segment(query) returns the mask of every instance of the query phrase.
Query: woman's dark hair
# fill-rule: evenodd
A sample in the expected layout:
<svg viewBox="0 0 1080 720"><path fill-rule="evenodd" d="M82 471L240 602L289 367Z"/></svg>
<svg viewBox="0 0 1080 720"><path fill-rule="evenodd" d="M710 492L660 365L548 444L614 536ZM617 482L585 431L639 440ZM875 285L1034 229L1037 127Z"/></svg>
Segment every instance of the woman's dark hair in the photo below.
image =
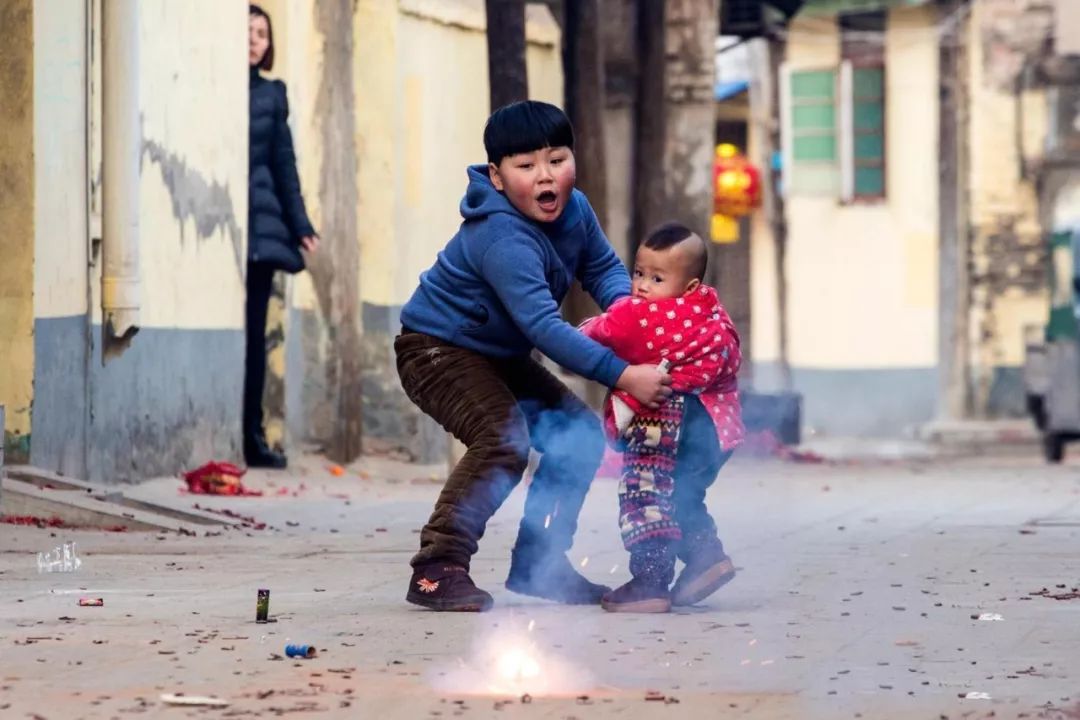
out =
<svg viewBox="0 0 1080 720"><path fill-rule="evenodd" d="M663 251L681 243L692 237L698 238L694 248L693 264L692 268L693 276L700 281L704 281L708 258L707 249L704 242L689 227L677 222L667 222L653 229L643 243L645 247L654 250Z"/></svg>
<svg viewBox="0 0 1080 720"><path fill-rule="evenodd" d="M572 150L574 145L574 132L569 119L560 108L545 102L529 100L512 103L497 109L488 119L484 132L484 143L489 162L498 165L504 157L522 153L532 152L542 148L566 146Z"/></svg>
<svg viewBox="0 0 1080 720"><path fill-rule="evenodd" d="M274 60L274 46L272 24L270 17L259 5L253 3L249 5L249 16L254 16L264 18L266 22L268 31L268 47L257 66L260 70L269 71L272 69Z"/></svg>

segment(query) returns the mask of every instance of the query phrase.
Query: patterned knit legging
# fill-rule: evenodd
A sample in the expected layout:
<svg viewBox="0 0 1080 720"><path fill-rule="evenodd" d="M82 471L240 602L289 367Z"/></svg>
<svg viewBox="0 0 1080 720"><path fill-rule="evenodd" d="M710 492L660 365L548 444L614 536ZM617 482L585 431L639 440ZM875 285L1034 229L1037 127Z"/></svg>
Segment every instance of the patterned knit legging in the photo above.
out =
<svg viewBox="0 0 1080 720"><path fill-rule="evenodd" d="M646 540L681 540L682 534L675 517L673 500L675 468L686 396L676 393L659 409L642 411L636 415L624 436L624 455L622 476L619 489L620 511L620 529L626 550Z"/></svg>

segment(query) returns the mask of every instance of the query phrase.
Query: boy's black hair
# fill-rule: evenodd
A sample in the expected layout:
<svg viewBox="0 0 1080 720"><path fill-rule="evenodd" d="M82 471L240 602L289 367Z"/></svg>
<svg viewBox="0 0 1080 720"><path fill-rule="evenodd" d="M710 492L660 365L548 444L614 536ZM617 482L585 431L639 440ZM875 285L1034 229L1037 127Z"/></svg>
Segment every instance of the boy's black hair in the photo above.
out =
<svg viewBox="0 0 1080 720"><path fill-rule="evenodd" d="M694 255L691 269L695 278L703 283L707 267L708 256L705 244L695 232L683 224L676 222L669 222L661 225L652 230L643 243L644 246L653 250L666 250L692 237L697 237L698 241L691 251Z"/></svg>
<svg viewBox="0 0 1080 720"><path fill-rule="evenodd" d="M274 46L272 24L271 20L267 12L257 4L251 3L249 6L249 16L261 17L265 19L267 25L268 35L268 46L261 60L257 65L260 70L269 71L272 69L274 61Z"/></svg>
<svg viewBox="0 0 1080 720"><path fill-rule="evenodd" d="M513 103L499 108L489 118L484 129L484 143L489 162L498 165L505 157L521 153L531 152L544 148L564 146L574 150L574 133L570 120L561 109L551 104L539 101L527 100Z"/></svg>

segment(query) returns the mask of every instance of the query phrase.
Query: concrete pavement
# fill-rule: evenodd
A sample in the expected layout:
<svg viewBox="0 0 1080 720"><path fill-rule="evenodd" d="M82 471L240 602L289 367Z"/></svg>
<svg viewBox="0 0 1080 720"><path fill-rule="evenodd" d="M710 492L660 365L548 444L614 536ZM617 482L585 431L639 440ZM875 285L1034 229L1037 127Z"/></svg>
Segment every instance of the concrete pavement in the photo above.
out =
<svg viewBox="0 0 1080 720"><path fill-rule="evenodd" d="M1080 718L1080 600L1054 600L1032 592L1066 593L1080 585L1080 466L1045 467L1036 457L979 460L813 466L737 460L725 470L709 498L741 575L705 605L665 616L607 615L597 608L568 608L511 594L501 588L524 493L519 489L495 518L474 562L474 578L496 596L497 610L483 615L434 614L403 603L417 532L439 489L441 470L366 459L337 478L315 457L285 475L257 474L247 482L269 493L258 499L188 498L202 507L231 509L267 525L202 538L0 527L0 718L242 717L521 718L709 717L819 718ZM615 483L601 480L590 494L572 557L593 578L618 584L628 577L615 523ZM74 574L37 574L35 553L74 539L84 565ZM159 696L175 692L222 697L231 703L224 709L166 708ZM151 482L127 494L176 499L179 480ZM254 624L255 594L270 587L273 625ZM320 647L320 656L303 662L280 658L288 641ZM78 607L78 597L103 597L105 607Z"/></svg>

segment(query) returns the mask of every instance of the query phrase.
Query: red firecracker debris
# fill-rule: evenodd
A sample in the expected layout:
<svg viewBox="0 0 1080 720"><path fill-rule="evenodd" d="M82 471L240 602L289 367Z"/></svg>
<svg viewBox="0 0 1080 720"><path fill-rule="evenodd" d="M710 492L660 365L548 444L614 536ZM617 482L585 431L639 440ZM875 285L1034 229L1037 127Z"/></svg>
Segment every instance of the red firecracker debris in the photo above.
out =
<svg viewBox="0 0 1080 720"><path fill-rule="evenodd" d="M1067 591L1065 585L1058 585L1057 588L1063 592L1053 592L1047 588L1043 588L1039 591L1028 593L1033 597L1044 597L1056 600L1076 600L1080 599L1080 588L1073 587Z"/></svg>
<svg viewBox="0 0 1080 720"><path fill-rule="evenodd" d="M58 517L52 517L46 518L27 515L13 516L15 515L2 515L0 518L0 523L23 526L35 526L39 528L60 528L64 527L64 522Z"/></svg>
<svg viewBox="0 0 1080 720"><path fill-rule="evenodd" d="M245 525L257 530L262 530L267 527L266 523L259 521L252 516L247 516L228 509L218 509L201 506L196 503L193 507L198 510L218 514L238 520Z"/></svg>
<svg viewBox="0 0 1080 720"><path fill-rule="evenodd" d="M96 527L72 525L65 522L60 517L42 517L27 515L0 515L0 523L22 526L33 526L39 528L50 528L99 530L107 532L126 532L128 527L122 526Z"/></svg>
<svg viewBox="0 0 1080 720"><path fill-rule="evenodd" d="M246 471L229 463L212 461L207 463L195 470L183 474L183 478L187 484L187 491L192 494L238 496L261 496L263 492L250 490L243 486L241 480Z"/></svg>

